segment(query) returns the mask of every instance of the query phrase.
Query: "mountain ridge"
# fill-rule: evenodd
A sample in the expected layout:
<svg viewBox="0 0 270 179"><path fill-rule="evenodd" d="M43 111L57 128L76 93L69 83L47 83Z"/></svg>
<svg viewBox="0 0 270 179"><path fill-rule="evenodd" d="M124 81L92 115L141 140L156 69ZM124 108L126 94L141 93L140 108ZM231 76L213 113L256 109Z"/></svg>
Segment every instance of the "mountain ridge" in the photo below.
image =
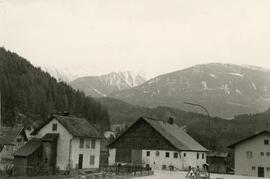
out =
<svg viewBox="0 0 270 179"><path fill-rule="evenodd" d="M209 110L211 115L218 116L225 118L231 118L235 115L247 113L255 113L265 111L270 105L270 70L258 67L250 66L245 66L230 64L210 63L197 65L181 70L161 75L158 76L147 81L141 85L133 88L111 93L108 97L119 99L129 103L148 107L165 106L180 108L181 109L194 111L194 107L184 105L184 101L199 103L206 106Z"/></svg>
<svg viewBox="0 0 270 179"><path fill-rule="evenodd" d="M104 75L98 76L91 76L81 77L74 80L69 83L74 89L77 89L84 92L87 96L100 97L104 97L110 94L110 93L126 89L129 89L139 85L143 83L145 80L142 76L128 71L124 72L112 72Z"/></svg>

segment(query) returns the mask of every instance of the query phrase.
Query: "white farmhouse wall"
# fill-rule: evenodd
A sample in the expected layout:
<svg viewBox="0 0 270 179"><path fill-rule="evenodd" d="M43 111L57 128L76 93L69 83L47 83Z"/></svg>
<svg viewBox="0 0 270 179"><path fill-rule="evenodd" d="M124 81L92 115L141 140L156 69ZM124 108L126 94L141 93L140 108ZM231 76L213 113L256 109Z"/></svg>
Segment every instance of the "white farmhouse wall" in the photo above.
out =
<svg viewBox="0 0 270 179"><path fill-rule="evenodd" d="M167 167L171 165L177 168L181 169L181 162L180 153L176 151L163 151L161 150L157 152L159 152L159 156L156 155L157 150L142 150L142 162L145 164L149 164L150 167L154 169L161 170L163 165L166 165ZM174 158L174 152L178 153L178 158ZM166 152L169 152L169 158L168 158L165 156ZM150 151L150 156L147 156L147 151Z"/></svg>
<svg viewBox="0 0 270 179"><path fill-rule="evenodd" d="M203 168L203 165L206 164L206 153L204 152L200 152L186 151L182 151L181 153L182 167L183 170L188 170L190 165L190 167L196 167L194 168L200 167L198 168ZM197 158L197 153L199 156L199 158ZM185 158L184 155L184 154L186 154Z"/></svg>
<svg viewBox="0 0 270 179"><path fill-rule="evenodd" d="M114 165L115 164L116 154L116 149L109 149L109 157L108 161L109 165Z"/></svg>
<svg viewBox="0 0 270 179"><path fill-rule="evenodd" d="M265 139L270 141L270 136L265 134L256 137L250 140L248 140L244 142L237 145L235 149L235 174L237 175L258 176L258 167L264 167L264 173L265 177L270 177L270 156L267 156L266 152L270 152L270 144L265 146L264 141ZM248 151L252 152L252 158L247 158L247 153ZM261 156L261 152L265 153L263 154L265 155Z"/></svg>
<svg viewBox="0 0 270 179"><path fill-rule="evenodd" d="M92 149L90 144L90 148L86 148L86 140L94 140L90 138L84 138L84 147L82 148L80 148L80 138L74 138L72 141L72 147L71 151L72 151L71 159L72 167L75 168L78 166L79 157L79 153L83 155L83 163L82 168L97 168L99 167L100 153L100 147L101 143L100 139L94 139L95 141L95 147L96 148ZM90 165L90 156L93 155L95 156L95 163L94 165ZM91 145L91 142L90 143Z"/></svg>
<svg viewBox="0 0 270 179"><path fill-rule="evenodd" d="M142 153L142 159L143 163L148 164L154 169L158 169L158 170L162 169L162 165L166 165L167 167L171 165L175 167L180 170L188 170L189 166L198 168L197 167L201 168L204 166L202 165L206 163L206 156L205 152L197 152L181 151L183 152L175 151L169 151L159 150L159 156L156 155L157 150L143 150ZM174 153L178 153L178 158L174 158ZM165 157L166 152L169 152L169 157ZM147 156L147 151L150 151L150 156ZM197 153L199 153L199 159L197 159ZM186 153L185 157L184 158L184 153ZM204 155L204 157L201 156Z"/></svg>
<svg viewBox="0 0 270 179"><path fill-rule="evenodd" d="M38 132L34 137L41 138L48 133L58 133L59 135L57 145L57 153L56 166L59 167L60 170L66 170L68 166L69 161L69 157L70 141L72 140L73 136L68 132L66 128L63 127L61 123L60 123L55 119L53 119ZM53 131L52 128L52 124L57 124L57 131Z"/></svg>

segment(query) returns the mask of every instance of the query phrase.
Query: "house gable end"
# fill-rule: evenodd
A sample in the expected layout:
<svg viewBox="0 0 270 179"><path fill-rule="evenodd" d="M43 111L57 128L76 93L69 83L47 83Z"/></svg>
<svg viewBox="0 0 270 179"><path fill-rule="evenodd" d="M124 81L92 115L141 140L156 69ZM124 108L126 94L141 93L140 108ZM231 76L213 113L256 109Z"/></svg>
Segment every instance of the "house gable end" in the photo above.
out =
<svg viewBox="0 0 270 179"><path fill-rule="evenodd" d="M146 121L142 118L141 118L138 120L132 125L122 134L114 141L110 144L109 143L109 148L123 148L128 149L126 148L135 149L139 149L160 150L179 150L174 146Z"/></svg>

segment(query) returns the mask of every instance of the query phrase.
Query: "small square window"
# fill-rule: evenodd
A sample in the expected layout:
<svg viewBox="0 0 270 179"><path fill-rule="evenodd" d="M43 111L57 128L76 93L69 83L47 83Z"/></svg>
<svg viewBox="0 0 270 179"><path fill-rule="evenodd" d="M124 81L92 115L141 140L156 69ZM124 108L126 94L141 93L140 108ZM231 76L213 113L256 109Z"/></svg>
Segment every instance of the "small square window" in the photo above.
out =
<svg viewBox="0 0 270 179"><path fill-rule="evenodd" d="M146 154L146 156L150 156L150 151L147 151Z"/></svg>
<svg viewBox="0 0 270 179"><path fill-rule="evenodd" d="M174 152L174 158L178 158L178 153L176 152Z"/></svg>
<svg viewBox="0 0 270 179"><path fill-rule="evenodd" d="M52 131L57 131L57 124L52 124Z"/></svg>
<svg viewBox="0 0 270 179"><path fill-rule="evenodd" d="M260 152L260 155L263 156L264 156L264 152Z"/></svg>
<svg viewBox="0 0 270 179"><path fill-rule="evenodd" d="M88 138L85 143L86 143L86 148L88 148L89 150L90 146L90 140Z"/></svg>
<svg viewBox="0 0 270 179"><path fill-rule="evenodd" d="M268 152L267 151L266 156L270 156L270 152Z"/></svg>
<svg viewBox="0 0 270 179"><path fill-rule="evenodd" d="M256 170L256 167L254 166L252 166L252 170Z"/></svg>
<svg viewBox="0 0 270 179"><path fill-rule="evenodd" d="M94 139L92 139L91 142L91 148L94 149L95 149L96 140Z"/></svg>
<svg viewBox="0 0 270 179"><path fill-rule="evenodd" d="M267 139L265 139L264 142L265 145L269 145L269 140Z"/></svg>
<svg viewBox="0 0 270 179"><path fill-rule="evenodd" d="M159 151L156 151L156 156L159 157L160 153Z"/></svg>
<svg viewBox="0 0 270 179"><path fill-rule="evenodd" d="M267 171L269 172L270 171L270 167L267 167Z"/></svg>
<svg viewBox="0 0 270 179"><path fill-rule="evenodd" d="M251 151L247 151L246 155L247 153L247 158L250 159L253 157L253 153Z"/></svg>
<svg viewBox="0 0 270 179"><path fill-rule="evenodd" d="M170 157L170 153L168 152L166 152L165 155L166 158L169 158Z"/></svg>
<svg viewBox="0 0 270 179"><path fill-rule="evenodd" d="M95 165L95 157L96 156L92 155L90 157L90 165Z"/></svg>

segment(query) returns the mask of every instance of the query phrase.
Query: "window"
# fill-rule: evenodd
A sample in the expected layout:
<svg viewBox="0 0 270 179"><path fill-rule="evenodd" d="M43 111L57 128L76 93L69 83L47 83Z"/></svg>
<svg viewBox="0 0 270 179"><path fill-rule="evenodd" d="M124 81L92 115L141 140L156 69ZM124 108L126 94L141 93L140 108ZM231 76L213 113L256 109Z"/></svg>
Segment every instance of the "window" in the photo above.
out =
<svg viewBox="0 0 270 179"><path fill-rule="evenodd" d="M52 124L52 131L57 131L57 124Z"/></svg>
<svg viewBox="0 0 270 179"><path fill-rule="evenodd" d="M267 167L267 171L269 172L270 171L270 167Z"/></svg>
<svg viewBox="0 0 270 179"><path fill-rule="evenodd" d="M84 148L84 139L82 138L80 138L80 148Z"/></svg>
<svg viewBox="0 0 270 179"><path fill-rule="evenodd" d="M253 157L253 153L251 151L247 151L246 155L247 153L247 158L250 159Z"/></svg>
<svg viewBox="0 0 270 179"><path fill-rule="evenodd" d="M90 140L88 138L86 141L86 148L90 148Z"/></svg>
<svg viewBox="0 0 270 179"><path fill-rule="evenodd" d="M95 157L96 156L92 155L90 157L90 165L95 165Z"/></svg>
<svg viewBox="0 0 270 179"><path fill-rule="evenodd" d="M45 157L45 163L49 162L48 161L47 157L46 159Z"/></svg>
<svg viewBox="0 0 270 179"><path fill-rule="evenodd" d="M252 166L252 170L256 170L256 167L254 166Z"/></svg>
<svg viewBox="0 0 270 179"><path fill-rule="evenodd" d="M166 159L167 157L168 159L170 155L169 154L171 153L167 152L165 154Z"/></svg>
<svg viewBox="0 0 270 179"><path fill-rule="evenodd" d="M202 159L204 159L204 153L202 153Z"/></svg>
<svg viewBox="0 0 270 179"><path fill-rule="evenodd" d="M186 153L184 153L184 157L186 157Z"/></svg>
<svg viewBox="0 0 270 179"><path fill-rule="evenodd" d="M199 153L197 153L197 159L199 159Z"/></svg>
<svg viewBox="0 0 270 179"><path fill-rule="evenodd" d="M95 149L96 140L94 139L92 139L91 142L91 148L94 149Z"/></svg>
<svg viewBox="0 0 270 179"><path fill-rule="evenodd" d="M260 152L260 155L263 156L264 156L264 152Z"/></svg>
<svg viewBox="0 0 270 179"><path fill-rule="evenodd" d="M156 151L156 156L159 157L160 153L159 151Z"/></svg>
<svg viewBox="0 0 270 179"><path fill-rule="evenodd" d="M270 152L268 152L267 151L266 156L270 156Z"/></svg>
<svg viewBox="0 0 270 179"><path fill-rule="evenodd" d="M147 151L146 154L146 156L150 156L150 151Z"/></svg>
<svg viewBox="0 0 270 179"><path fill-rule="evenodd" d="M176 152L174 152L174 158L178 158L178 153Z"/></svg>
<svg viewBox="0 0 270 179"><path fill-rule="evenodd" d="M264 142L265 145L269 145L269 140L267 139L265 139Z"/></svg>

